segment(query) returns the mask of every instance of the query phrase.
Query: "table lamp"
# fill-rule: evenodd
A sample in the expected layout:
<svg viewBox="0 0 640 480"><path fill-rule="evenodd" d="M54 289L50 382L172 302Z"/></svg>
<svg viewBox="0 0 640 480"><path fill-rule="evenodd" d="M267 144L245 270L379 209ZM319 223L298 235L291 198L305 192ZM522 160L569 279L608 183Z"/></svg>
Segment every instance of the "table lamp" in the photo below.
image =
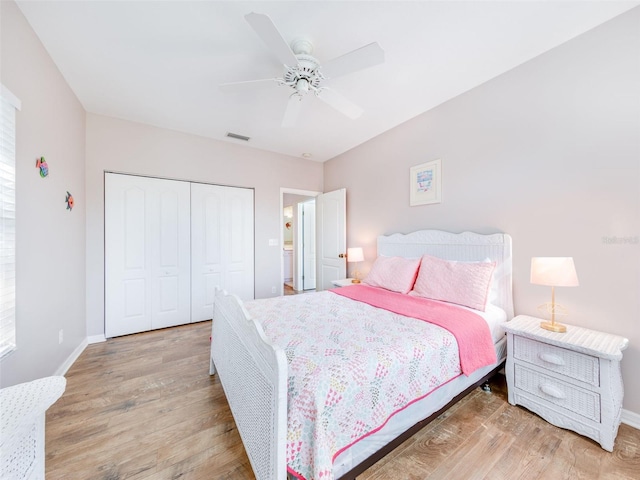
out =
<svg viewBox="0 0 640 480"><path fill-rule="evenodd" d="M353 272L353 276L352 283L361 283L361 280L359 278L360 273L357 269L357 263L364 260L363 251L364 250L360 247L347 248L347 263L356 263L356 268Z"/></svg>
<svg viewBox="0 0 640 480"><path fill-rule="evenodd" d="M540 326L545 329L550 331L562 333L566 332L566 326L555 322L556 315L566 315L567 311L562 306L555 304L555 287L560 286L564 287L577 286L579 285L574 263L573 257L532 257L531 264L530 282L533 284L551 286L551 302L543 304L538 308L551 316L551 322L545 321L541 322Z"/></svg>

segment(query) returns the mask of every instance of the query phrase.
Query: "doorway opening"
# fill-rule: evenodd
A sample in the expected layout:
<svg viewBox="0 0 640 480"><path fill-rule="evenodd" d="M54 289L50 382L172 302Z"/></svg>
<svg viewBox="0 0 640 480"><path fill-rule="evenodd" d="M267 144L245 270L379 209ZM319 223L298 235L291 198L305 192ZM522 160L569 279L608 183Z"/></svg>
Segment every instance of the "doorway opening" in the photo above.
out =
<svg viewBox="0 0 640 480"><path fill-rule="evenodd" d="M315 290L316 270L315 245L315 198L320 192L281 188L281 243L282 247L281 276L281 290L280 295L302 293L306 291Z"/></svg>

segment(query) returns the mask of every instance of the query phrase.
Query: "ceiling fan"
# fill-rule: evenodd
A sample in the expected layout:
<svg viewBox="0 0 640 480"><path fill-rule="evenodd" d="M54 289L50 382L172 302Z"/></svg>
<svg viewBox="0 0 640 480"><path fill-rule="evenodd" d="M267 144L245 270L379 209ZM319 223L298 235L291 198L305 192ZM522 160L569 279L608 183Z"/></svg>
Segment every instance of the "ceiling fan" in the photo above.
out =
<svg viewBox="0 0 640 480"><path fill-rule="evenodd" d="M294 126L299 115L302 98L311 92L319 99L351 119L359 118L363 111L359 106L325 85L329 79L355 72L384 62L384 52L376 41L322 64L312 56L313 46L309 39L297 39L289 46L269 16L251 12L244 17L257 34L272 51L284 66L283 77L220 84L219 88L227 92L239 92L274 84L289 87L292 91L288 101L282 123L285 128Z"/></svg>

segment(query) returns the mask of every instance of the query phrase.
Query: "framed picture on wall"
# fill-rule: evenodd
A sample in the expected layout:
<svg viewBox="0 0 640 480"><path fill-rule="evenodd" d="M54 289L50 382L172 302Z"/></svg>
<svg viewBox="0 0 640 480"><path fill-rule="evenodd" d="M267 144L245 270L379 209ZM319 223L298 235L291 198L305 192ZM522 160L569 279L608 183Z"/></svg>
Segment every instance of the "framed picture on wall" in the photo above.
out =
<svg viewBox="0 0 640 480"><path fill-rule="evenodd" d="M439 159L433 161L414 166L410 168L410 206L424 205L427 204L441 203L441 160Z"/></svg>

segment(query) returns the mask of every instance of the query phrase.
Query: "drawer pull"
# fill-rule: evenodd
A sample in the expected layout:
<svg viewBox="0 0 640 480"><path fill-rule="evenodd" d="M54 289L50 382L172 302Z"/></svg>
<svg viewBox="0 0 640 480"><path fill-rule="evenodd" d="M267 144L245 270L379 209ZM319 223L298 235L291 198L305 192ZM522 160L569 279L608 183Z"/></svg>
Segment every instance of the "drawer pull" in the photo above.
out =
<svg viewBox="0 0 640 480"><path fill-rule="evenodd" d="M541 353L538 355L541 360L548 363L559 366L564 366L565 364L564 360L560 356L548 353Z"/></svg>
<svg viewBox="0 0 640 480"><path fill-rule="evenodd" d="M556 387L552 385L547 384L543 384L539 386L539 387L542 392L548 395L558 399L563 399L566 397L563 391Z"/></svg>

